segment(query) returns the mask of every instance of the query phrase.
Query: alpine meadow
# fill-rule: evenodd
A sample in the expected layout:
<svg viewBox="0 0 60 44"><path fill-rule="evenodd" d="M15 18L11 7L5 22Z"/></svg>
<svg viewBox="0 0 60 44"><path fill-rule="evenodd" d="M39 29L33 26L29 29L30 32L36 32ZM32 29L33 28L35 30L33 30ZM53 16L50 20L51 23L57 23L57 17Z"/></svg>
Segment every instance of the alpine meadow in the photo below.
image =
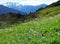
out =
<svg viewBox="0 0 60 44"><path fill-rule="evenodd" d="M35 6L27 5L17 5L19 6L16 5L17 3L10 2L9 4L7 3L6 5L6 2L4 6L4 4L2 5L0 5L0 44L60 44L60 0L57 1L52 3L48 5L49 4L43 4Z"/></svg>

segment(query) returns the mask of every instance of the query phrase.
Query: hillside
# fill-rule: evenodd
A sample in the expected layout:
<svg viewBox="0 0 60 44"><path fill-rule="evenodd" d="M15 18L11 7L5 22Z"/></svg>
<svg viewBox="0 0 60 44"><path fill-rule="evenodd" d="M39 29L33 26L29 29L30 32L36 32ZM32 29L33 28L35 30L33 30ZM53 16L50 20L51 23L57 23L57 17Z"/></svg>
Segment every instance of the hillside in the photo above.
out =
<svg viewBox="0 0 60 44"><path fill-rule="evenodd" d="M41 10L42 11L37 11L37 15L40 16L36 18L31 20L31 21L23 23L22 23L15 25L11 25L13 26L8 28L2 29L0 29L0 44L60 44L60 6L55 6L57 7L52 7Z"/></svg>

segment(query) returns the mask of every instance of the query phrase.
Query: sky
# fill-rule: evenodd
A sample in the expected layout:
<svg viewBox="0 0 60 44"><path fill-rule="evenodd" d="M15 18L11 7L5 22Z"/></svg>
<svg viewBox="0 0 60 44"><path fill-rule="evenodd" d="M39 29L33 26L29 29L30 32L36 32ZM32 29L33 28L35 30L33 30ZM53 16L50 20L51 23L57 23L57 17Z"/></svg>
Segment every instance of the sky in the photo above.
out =
<svg viewBox="0 0 60 44"><path fill-rule="evenodd" d="M39 5L45 3L43 4L48 4L48 5L54 2L59 1L57 0L0 0L0 4L2 4L8 2L17 2L23 5Z"/></svg>

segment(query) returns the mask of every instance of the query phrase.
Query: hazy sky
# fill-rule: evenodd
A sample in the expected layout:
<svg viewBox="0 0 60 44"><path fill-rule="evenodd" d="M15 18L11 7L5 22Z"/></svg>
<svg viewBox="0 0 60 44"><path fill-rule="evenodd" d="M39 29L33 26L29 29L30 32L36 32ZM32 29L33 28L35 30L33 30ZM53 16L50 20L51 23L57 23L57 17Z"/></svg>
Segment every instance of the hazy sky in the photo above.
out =
<svg viewBox="0 0 60 44"><path fill-rule="evenodd" d="M50 4L59 0L0 0L0 4L2 4L8 2L17 2L24 5L38 5L43 3L48 4Z"/></svg>

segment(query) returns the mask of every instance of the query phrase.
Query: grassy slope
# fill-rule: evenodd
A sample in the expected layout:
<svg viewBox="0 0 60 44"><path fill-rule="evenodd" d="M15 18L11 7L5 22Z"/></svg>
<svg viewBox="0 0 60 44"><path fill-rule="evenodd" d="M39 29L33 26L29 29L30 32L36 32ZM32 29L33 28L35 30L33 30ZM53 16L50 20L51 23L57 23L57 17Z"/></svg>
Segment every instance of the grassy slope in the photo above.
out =
<svg viewBox="0 0 60 44"><path fill-rule="evenodd" d="M36 18L36 19L28 22L17 25L13 26L9 28L4 29L0 29L0 44L60 44L60 13L59 15L60 11L60 6L56 7L54 7L45 9L41 11L37 12L40 18ZM49 16L49 17L48 18L48 16Z"/></svg>

